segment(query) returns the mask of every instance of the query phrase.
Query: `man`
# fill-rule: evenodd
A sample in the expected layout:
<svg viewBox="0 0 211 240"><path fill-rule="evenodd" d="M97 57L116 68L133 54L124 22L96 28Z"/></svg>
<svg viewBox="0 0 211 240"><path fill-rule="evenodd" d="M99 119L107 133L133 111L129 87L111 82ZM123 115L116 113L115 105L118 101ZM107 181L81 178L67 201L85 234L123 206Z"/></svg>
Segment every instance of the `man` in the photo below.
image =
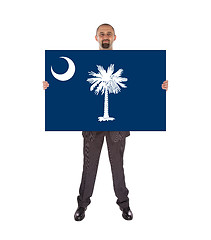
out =
<svg viewBox="0 0 211 240"><path fill-rule="evenodd" d="M92 195L94 187L98 166L101 151L104 139L105 136L107 144L109 157L110 162L112 171L113 183L115 194L117 198L117 202L122 212L122 217L126 220L133 220L133 215L131 210L130 210L128 194L129 192L126 187L125 180L123 164L123 157L125 146L126 137L130 135L130 131L83 131L82 134L84 138L84 144L83 151L84 157L83 170L81 182L79 191L79 195L77 199L78 203L78 207L75 213L74 217L76 221L80 221L84 219L86 210L91 201L90 199ZM96 33L95 39L99 44L99 50L113 50L113 43L116 39L114 28L108 24L102 24L97 28ZM162 88L166 90L168 89L168 81L163 81ZM43 83L43 87L45 90L49 86L48 82L44 81Z"/></svg>

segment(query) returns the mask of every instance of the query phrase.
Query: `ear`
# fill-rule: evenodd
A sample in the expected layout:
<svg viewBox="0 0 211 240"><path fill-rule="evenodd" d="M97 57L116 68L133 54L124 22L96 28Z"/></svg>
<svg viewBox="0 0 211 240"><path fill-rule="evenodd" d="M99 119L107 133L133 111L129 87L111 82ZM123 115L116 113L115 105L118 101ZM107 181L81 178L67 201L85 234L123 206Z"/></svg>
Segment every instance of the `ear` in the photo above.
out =
<svg viewBox="0 0 211 240"><path fill-rule="evenodd" d="M96 41L98 41L96 34L95 37Z"/></svg>
<svg viewBox="0 0 211 240"><path fill-rule="evenodd" d="M114 37L114 42L116 39L116 34Z"/></svg>

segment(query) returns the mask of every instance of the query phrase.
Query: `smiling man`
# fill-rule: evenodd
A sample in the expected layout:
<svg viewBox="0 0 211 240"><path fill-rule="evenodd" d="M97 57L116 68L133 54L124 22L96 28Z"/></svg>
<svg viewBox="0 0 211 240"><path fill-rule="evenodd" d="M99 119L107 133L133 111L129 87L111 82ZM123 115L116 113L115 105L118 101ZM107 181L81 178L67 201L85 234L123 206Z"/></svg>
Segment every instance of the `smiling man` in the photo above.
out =
<svg viewBox="0 0 211 240"><path fill-rule="evenodd" d="M126 186L125 179L123 164L123 158L126 140L126 137L130 135L130 131L83 131L82 134L84 138L83 154L84 154L83 170L81 182L79 190L79 195L77 198L78 203L78 207L74 215L74 219L77 221L83 220L85 216L85 212L88 206L91 202L90 198L91 198L94 188L95 181L102 147L103 146L104 138L106 138L107 145L109 158L111 166L113 182L114 191L117 198L117 202L122 212L122 217L126 220L133 220L133 215L129 205L128 190ZM97 28L96 33L95 39L99 44L99 50L113 50L113 43L116 39L114 28L108 24L102 24ZM168 81L164 81L162 85L162 89L167 90L168 88ZM47 81L43 81L43 88L46 89L50 86ZM106 204L107 196L102 204L102 210ZM102 212L98 215L102 216Z"/></svg>
<svg viewBox="0 0 211 240"><path fill-rule="evenodd" d="M96 35L95 38L97 42L98 40L99 46L99 50L112 50L113 48L113 43L116 39L116 37L114 29L111 25L105 24L103 24L98 27L96 31Z"/></svg>
<svg viewBox="0 0 211 240"><path fill-rule="evenodd" d="M78 202L78 208L74 216L75 220L78 221L82 220L85 216L85 212L87 208L91 201L90 199L92 195L93 191L98 167L100 155L103 144L105 137L107 143L109 158L111 166L113 181L114 190L117 198L117 203L121 209L123 218L127 220L132 220L133 216L132 212L129 206L128 189L126 188L124 172L123 163L123 157L125 145L125 138L130 135L130 131L100 131L96 132L84 131L82 133L84 137L84 163L81 183L79 191ZM96 33L95 39L99 44L99 50L113 50L113 43L116 39L114 28L108 24L102 24L97 28ZM106 198L104 204L102 205L106 205Z"/></svg>

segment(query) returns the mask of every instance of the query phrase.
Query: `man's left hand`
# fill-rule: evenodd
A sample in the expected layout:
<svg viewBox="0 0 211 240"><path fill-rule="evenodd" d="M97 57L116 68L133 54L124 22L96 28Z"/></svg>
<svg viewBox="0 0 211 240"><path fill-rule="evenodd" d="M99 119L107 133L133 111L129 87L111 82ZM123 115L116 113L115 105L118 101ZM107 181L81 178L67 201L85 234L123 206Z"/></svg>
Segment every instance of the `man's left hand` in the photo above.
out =
<svg viewBox="0 0 211 240"><path fill-rule="evenodd" d="M162 89L163 89L167 91L168 89L168 80L165 80L162 85Z"/></svg>

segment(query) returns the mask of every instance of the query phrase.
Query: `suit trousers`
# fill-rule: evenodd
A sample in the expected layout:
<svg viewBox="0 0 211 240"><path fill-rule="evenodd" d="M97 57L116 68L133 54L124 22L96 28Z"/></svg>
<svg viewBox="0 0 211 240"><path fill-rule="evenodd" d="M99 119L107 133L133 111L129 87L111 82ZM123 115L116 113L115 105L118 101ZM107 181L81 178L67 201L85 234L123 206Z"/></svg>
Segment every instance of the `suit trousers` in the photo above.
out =
<svg viewBox="0 0 211 240"><path fill-rule="evenodd" d="M93 193L96 176L99 162L100 155L104 140L104 137L106 137L107 146L108 150L109 158L111 166L113 182L114 191L117 198L117 203L121 208L125 208L129 206L128 189L126 188L124 172L123 163L123 157L125 146L125 138L117 142L112 141L111 137L109 132L97 132L95 139L92 141L85 137L84 140L84 146L83 150L84 156L83 170L81 182L79 191L79 195L77 199L79 207L86 207L90 204L91 200L90 199Z"/></svg>

